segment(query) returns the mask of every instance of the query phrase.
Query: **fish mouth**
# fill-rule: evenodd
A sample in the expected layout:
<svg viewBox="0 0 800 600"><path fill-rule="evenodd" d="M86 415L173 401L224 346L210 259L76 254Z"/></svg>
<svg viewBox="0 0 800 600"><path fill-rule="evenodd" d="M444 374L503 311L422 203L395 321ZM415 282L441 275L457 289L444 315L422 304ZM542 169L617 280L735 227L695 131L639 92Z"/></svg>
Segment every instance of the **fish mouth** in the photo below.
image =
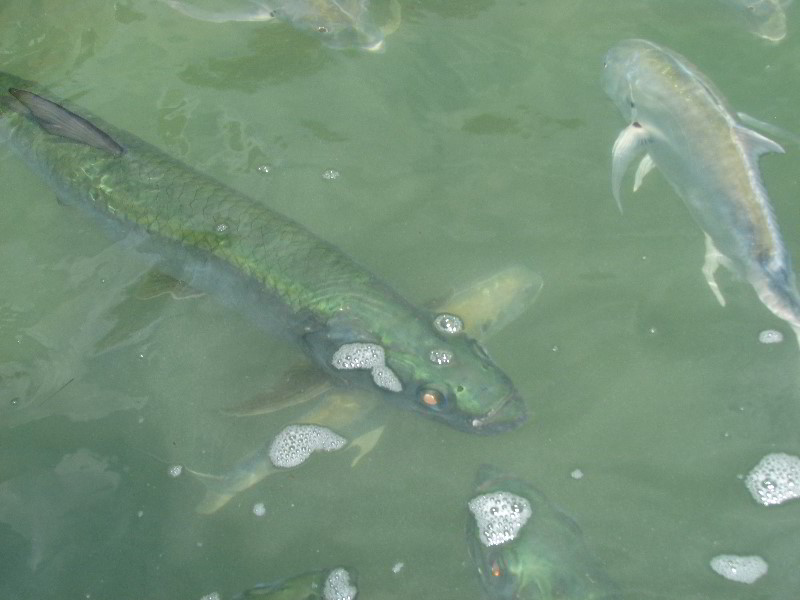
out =
<svg viewBox="0 0 800 600"><path fill-rule="evenodd" d="M513 390L487 413L480 417L476 417L469 420L469 431L482 434L493 434L506 432L519 428L528 418L528 411L525 403L517 391Z"/></svg>

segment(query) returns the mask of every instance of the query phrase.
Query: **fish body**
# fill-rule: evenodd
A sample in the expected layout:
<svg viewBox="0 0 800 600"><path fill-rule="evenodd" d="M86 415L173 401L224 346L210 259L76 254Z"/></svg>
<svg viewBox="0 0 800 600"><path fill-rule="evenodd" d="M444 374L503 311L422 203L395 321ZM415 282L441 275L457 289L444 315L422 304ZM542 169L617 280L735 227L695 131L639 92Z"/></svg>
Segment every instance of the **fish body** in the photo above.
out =
<svg viewBox="0 0 800 600"><path fill-rule="evenodd" d="M509 378L490 360L482 346L453 324L453 319L414 307L384 283L334 247L290 219L174 159L135 136L96 119L91 120L40 95L47 94L36 85L5 73L0 78L0 101L0 139L7 139L16 152L47 180L63 203L80 205L113 232L135 242L138 250L161 257L159 268L196 289L214 294L222 301L238 307L267 328L277 322L302 345L312 361L340 383L373 390L399 406L406 406L465 431L488 433L501 432L518 426L527 418L525 405ZM349 360L353 348L370 350L369 360Z"/></svg>
<svg viewBox="0 0 800 600"><path fill-rule="evenodd" d="M216 22L239 21L269 21L274 19L288 23L297 29L318 37L329 47L340 49L357 48L369 51L382 51L384 47L384 36L399 27L399 4L393 0L391 5L392 17L389 23L383 27L379 26L373 17L368 0L238 0L224 3L224 8L217 9L213 6L220 3L215 0L208 8L209 2L200 0L165 0L170 7L195 19Z"/></svg>
<svg viewBox="0 0 800 600"><path fill-rule="evenodd" d="M470 555L477 568L483 585L491 600L612 600L620 598L618 590L586 547L581 531L572 519L553 506L545 496L528 483L488 465L479 468L467 523L467 541ZM507 523L493 530L494 535L502 534L502 526L515 533L513 538L499 543L487 536L486 522L480 522L479 512L474 503L477 498L499 494L511 499L509 511L522 514L521 527L514 532L514 526ZM502 515L503 507L492 507L493 512Z"/></svg>
<svg viewBox="0 0 800 600"><path fill-rule="evenodd" d="M638 189L643 177L654 167L658 168L683 200L694 218L706 235L706 260L702 271L712 291L722 306L725 301L713 275L720 264L725 266L751 284L764 305L793 328L800 339L800 301L789 254L784 245L758 167L758 157L767 152L784 152L777 143L738 123L714 85L683 57L646 40L631 39L619 43L605 56L604 89L630 123L618 137L613 147L612 186L614 195L620 205L620 187L625 170L632 161L642 158L636 173L634 190Z"/></svg>

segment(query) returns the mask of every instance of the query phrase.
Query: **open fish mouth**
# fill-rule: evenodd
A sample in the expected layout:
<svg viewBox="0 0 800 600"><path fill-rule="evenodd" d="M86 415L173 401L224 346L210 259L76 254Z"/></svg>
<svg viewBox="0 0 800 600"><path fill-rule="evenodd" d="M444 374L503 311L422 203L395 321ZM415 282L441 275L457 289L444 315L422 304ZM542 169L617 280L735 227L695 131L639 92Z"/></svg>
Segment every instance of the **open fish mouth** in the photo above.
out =
<svg viewBox="0 0 800 600"><path fill-rule="evenodd" d="M528 419L528 412L525 404L519 393L515 390L510 393L500 402L487 413L481 417L471 419L469 431L485 434L501 433L515 429L521 426Z"/></svg>

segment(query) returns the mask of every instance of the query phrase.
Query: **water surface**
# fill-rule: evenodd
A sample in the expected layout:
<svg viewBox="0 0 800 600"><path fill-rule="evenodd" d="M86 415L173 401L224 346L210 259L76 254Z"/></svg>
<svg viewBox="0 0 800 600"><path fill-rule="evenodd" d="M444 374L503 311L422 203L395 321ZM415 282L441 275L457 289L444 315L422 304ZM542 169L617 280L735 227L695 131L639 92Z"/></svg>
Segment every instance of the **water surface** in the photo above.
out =
<svg viewBox="0 0 800 600"><path fill-rule="evenodd" d="M151 265L112 241L78 210L60 205L49 188L4 148L0 150L3 205L0 229L0 375L13 384L0 403L0 596L12 598L198 599L216 590L224 599L257 583L340 564L357 568L363 598L482 598L465 543L466 504L478 464L489 462L532 482L579 523L603 567L630 598L793 599L799 586L800 504L766 508L755 504L740 479L767 452L800 453L800 353L788 328L761 305L750 287L725 273L719 277L729 306L720 308L702 278L703 236L664 179L652 174L634 197L627 180L622 216L610 194L610 148L623 122L599 85L603 54L625 37L644 37L683 53L717 84L734 108L796 132L800 42L796 7L789 7L786 40L776 45L752 35L727 5L686 0L494 2L490 0L401 1L403 20L380 54L333 49L281 23L204 23L183 17L158 1L86 0L75 6L55 0L6 0L0 7L0 68L38 81L192 165L292 217L352 255L416 303L430 301L471 280L519 263L541 274L546 284L534 307L487 343L493 358L513 379L534 413L530 424L505 436L474 437L388 406L369 417L386 429L375 450L351 469L353 449L315 457L298 470L269 477L210 517L193 513L204 486L188 474L171 479L166 467L178 463L202 472L222 472L305 412L303 406L245 420L219 413L271 387L304 357L293 344L253 329L246 319L209 298L141 300L135 286ZM786 141L787 154L762 158L763 175L789 250L800 261L797 165L800 149ZM752 586L726 582L708 567L713 555L760 554L769 564L769 574ZM757 334L768 328L784 332L783 344L760 345ZM251 513L258 501L267 507L263 518ZM54 515L45 527L35 525L43 513Z"/></svg>

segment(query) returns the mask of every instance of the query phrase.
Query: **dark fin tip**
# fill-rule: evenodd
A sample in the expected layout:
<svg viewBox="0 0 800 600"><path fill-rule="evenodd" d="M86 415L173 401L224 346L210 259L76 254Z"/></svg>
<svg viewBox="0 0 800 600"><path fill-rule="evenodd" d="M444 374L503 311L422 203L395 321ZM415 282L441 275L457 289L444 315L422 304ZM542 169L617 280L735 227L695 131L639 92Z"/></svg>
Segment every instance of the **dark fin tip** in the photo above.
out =
<svg viewBox="0 0 800 600"><path fill-rule="evenodd" d="M15 88L9 88L9 93L30 111L31 116L44 131L80 143L94 147L107 152L115 156L121 156L126 150L106 133L84 118L55 103L32 92Z"/></svg>

